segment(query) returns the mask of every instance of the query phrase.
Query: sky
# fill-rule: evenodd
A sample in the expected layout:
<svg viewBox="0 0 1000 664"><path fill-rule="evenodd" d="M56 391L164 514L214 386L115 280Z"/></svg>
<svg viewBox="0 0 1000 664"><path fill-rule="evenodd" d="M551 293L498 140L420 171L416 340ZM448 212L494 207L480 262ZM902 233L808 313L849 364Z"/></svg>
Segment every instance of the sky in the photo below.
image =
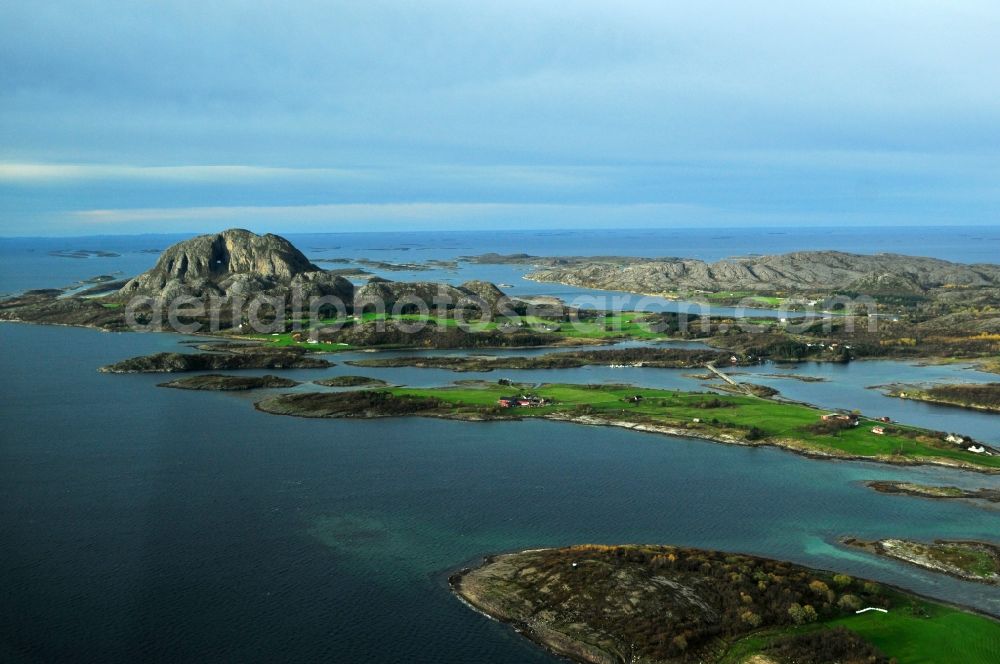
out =
<svg viewBox="0 0 1000 664"><path fill-rule="evenodd" d="M1000 2L989 1L813 1L591 2L387 0L296 2L209 0L69 2L0 2L0 236L212 231L236 225L262 232L524 228L941 225L1000 225Z"/></svg>

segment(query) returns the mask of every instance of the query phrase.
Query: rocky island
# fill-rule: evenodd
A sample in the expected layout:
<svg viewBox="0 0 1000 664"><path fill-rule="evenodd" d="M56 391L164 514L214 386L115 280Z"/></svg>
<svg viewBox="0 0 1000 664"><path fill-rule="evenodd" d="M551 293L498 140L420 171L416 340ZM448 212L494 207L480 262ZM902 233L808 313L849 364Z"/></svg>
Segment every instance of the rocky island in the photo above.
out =
<svg viewBox="0 0 1000 664"><path fill-rule="evenodd" d="M387 382L380 379L365 376L349 375L343 375L324 379L313 380L312 382L316 384L328 387L369 387L386 386Z"/></svg>
<svg viewBox="0 0 1000 664"><path fill-rule="evenodd" d="M165 352L132 358L99 368L101 373L169 373L213 370L256 369L283 369L328 368L334 365L325 359L307 356L304 352L296 349L288 349L282 352L236 353L187 353Z"/></svg>
<svg viewBox="0 0 1000 664"><path fill-rule="evenodd" d="M176 332L182 326L199 325L201 332L328 352L357 348L496 348L599 344L622 340L699 339L735 356L783 362L897 358L964 358L978 362L986 370L996 369L1000 348L1000 265L960 265L935 259L886 254L874 256L829 252L805 252L729 259L712 263L680 258L481 256L471 262L515 262L539 267L528 278L594 288L647 292L719 305L808 308L831 313L795 321L772 314L743 317L721 315L709 309L690 314L585 310L549 300L512 298L492 283L474 280L458 285L429 282L395 282L367 273L367 282L357 287L335 270L323 270L281 236L232 229L179 242L162 252L153 268L135 278L108 282L82 292L54 289L32 290L0 302L0 320L86 326L109 330L127 330L138 324ZM150 309L181 297L189 301L172 320L141 308L134 321L128 320L129 308L136 298L148 298ZM262 315L268 331L252 329L248 301L263 297L282 302ZM290 303L328 297L343 305L325 307L307 321Z"/></svg>
<svg viewBox="0 0 1000 664"><path fill-rule="evenodd" d="M868 541L851 538L845 538L841 541L848 546L864 550L877 555L902 561L932 571L946 574L970 581L993 584L1000 584L1000 546L992 543L973 541L936 540L930 543L898 539L887 539Z"/></svg>
<svg viewBox="0 0 1000 664"><path fill-rule="evenodd" d="M1000 640L1000 625L992 619L938 604L874 582L753 556L670 546L638 545L587 545L533 550L487 557L481 566L451 576L452 590L469 605L493 618L512 625L520 633L556 653L588 664L730 662L752 664L791 664L795 662L889 663L914 646L931 661L984 661L981 656ZM958 625L972 638L968 640L947 638Z"/></svg>
<svg viewBox="0 0 1000 664"><path fill-rule="evenodd" d="M300 384L296 381L274 375L254 376L234 376L215 374L207 374L178 379L161 384L158 386L172 388L192 390L221 391L241 391L268 388L288 388Z"/></svg>
<svg viewBox="0 0 1000 664"><path fill-rule="evenodd" d="M980 500L995 503L1000 503L1000 489L981 488L977 489L967 489L951 486L929 486L910 482L892 481L868 481L867 486L881 493L894 494L900 494L935 499L953 499Z"/></svg>
<svg viewBox="0 0 1000 664"><path fill-rule="evenodd" d="M830 251L804 251L778 255L736 257L710 263L688 258L585 257L542 257L523 254L504 256L492 254L467 259L479 263L512 263L534 266L527 279L582 287L662 296L719 305L764 308L837 313L837 319L790 334L775 326L773 344L775 359L824 359L832 343L845 358L910 357L964 357L981 361L987 370L995 370L1000 348L1000 264L969 265L930 258L889 254L869 255ZM734 351L763 345L764 337L731 333L711 335L718 344Z"/></svg>
<svg viewBox="0 0 1000 664"><path fill-rule="evenodd" d="M562 369L596 365L661 368L690 368L718 362L730 365L747 365L753 362L745 357L734 358L731 353L711 350L639 347L619 349L587 351L570 351L530 356L426 356L375 358L349 361L348 365L366 367L410 367L446 369L457 372L487 372L499 369Z"/></svg>
<svg viewBox="0 0 1000 664"><path fill-rule="evenodd" d="M929 386L901 385L892 385L885 389L885 393L892 397L921 401L929 403L970 409L996 413L1000 413L1000 382L986 383L940 384Z"/></svg>

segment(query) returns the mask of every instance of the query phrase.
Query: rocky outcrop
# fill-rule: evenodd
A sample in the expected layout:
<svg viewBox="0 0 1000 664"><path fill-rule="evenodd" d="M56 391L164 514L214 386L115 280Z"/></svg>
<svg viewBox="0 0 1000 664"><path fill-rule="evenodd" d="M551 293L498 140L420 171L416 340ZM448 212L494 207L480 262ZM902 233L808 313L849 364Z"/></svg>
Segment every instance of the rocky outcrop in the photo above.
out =
<svg viewBox="0 0 1000 664"><path fill-rule="evenodd" d="M364 376L350 375L342 375L311 381L315 384L330 387L372 387L385 386L389 383L381 379Z"/></svg>
<svg viewBox="0 0 1000 664"><path fill-rule="evenodd" d="M556 549L537 549L488 557L475 569L464 569L448 578L452 589L469 605L495 619L512 625L524 636L569 659L589 664L719 662L728 649L719 645L723 634L730 643L756 631L772 635L795 632L797 623L828 621L850 616L861 606L883 607L889 603L888 594L877 584L783 562L726 552L651 545L586 545ZM860 656L826 658L831 640L828 636L811 648L798 648L795 658L781 661L816 662L889 662L870 646ZM753 652L744 647L740 661ZM904 599L897 593L892 601Z"/></svg>
<svg viewBox="0 0 1000 664"><path fill-rule="evenodd" d="M348 344L353 347L383 347L387 346L437 348L476 348L531 347L573 343L584 343L588 340L567 339L556 334L521 330L505 332L494 329L481 331L466 330L454 325L440 325L434 320L413 323L405 320L387 320L362 322L342 327L332 327L319 330L317 337L320 342Z"/></svg>
<svg viewBox="0 0 1000 664"><path fill-rule="evenodd" d="M336 295L348 302L353 294L353 285L343 277L328 274L312 263L286 239L273 234L257 235L244 229L230 229L220 233L199 236L176 244L164 251L153 268L129 281L119 292L120 296L144 295L167 298L181 296L203 297L210 295L221 297L287 294L296 291L304 296Z"/></svg>
<svg viewBox="0 0 1000 664"><path fill-rule="evenodd" d="M291 350L283 353L236 354L220 353L177 353L165 352L132 358L98 369L103 373L171 373L212 370L257 369L327 368L334 365L326 360L307 356L303 353Z"/></svg>
<svg viewBox="0 0 1000 664"><path fill-rule="evenodd" d="M959 264L937 259L890 254L862 255L831 251L805 251L779 255L733 258L710 263L694 259L673 258L617 263L609 261L575 261L564 267L554 265L533 272L528 278L586 287L652 293L672 291L680 289L712 291L862 291L871 290L915 293L938 288L1000 288L1000 266Z"/></svg>
<svg viewBox="0 0 1000 664"><path fill-rule="evenodd" d="M469 281L457 287L444 283L419 281L415 282L398 282L379 278L371 280L355 292L354 305L356 311L373 310L384 310L391 313L395 307L399 312L407 313L409 308L415 312L421 308L420 303L425 303L429 312L441 308L449 310L454 309L474 309L480 311L497 312L501 303L511 302L504 293L492 283L481 281Z"/></svg>
<svg viewBox="0 0 1000 664"><path fill-rule="evenodd" d="M297 381L273 375L255 376L235 376L216 374L209 374L182 378L158 385L158 386L180 389L207 391L242 391L267 388L287 388L299 385Z"/></svg>
<svg viewBox="0 0 1000 664"><path fill-rule="evenodd" d="M1000 584L1000 546L989 542L939 539L931 542L897 539L885 539L869 541L847 537L840 540L844 545L864 550L877 555L902 561L927 570L945 574L966 580L989 584Z"/></svg>

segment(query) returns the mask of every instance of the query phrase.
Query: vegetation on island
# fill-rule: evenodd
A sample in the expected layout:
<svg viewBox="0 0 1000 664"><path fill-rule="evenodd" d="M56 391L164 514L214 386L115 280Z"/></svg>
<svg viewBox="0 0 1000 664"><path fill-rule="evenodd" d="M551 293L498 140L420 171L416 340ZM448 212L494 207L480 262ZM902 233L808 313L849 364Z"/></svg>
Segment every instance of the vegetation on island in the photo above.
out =
<svg viewBox="0 0 1000 664"><path fill-rule="evenodd" d="M944 440L945 434L897 424L880 435L871 431L879 422L859 416L845 416L848 426L834 426L821 418L828 412L803 404L774 401L747 395L653 389L622 385L544 384L530 389L502 379L498 383L429 388L394 387L376 391L304 393L271 396L257 403L259 409L271 413L309 417L368 417L406 415L433 416L474 421L504 419L542 418L596 425L617 425L644 431L703 438L720 442L754 445L774 445L812 456L835 458L860 458L893 463L938 463L988 471L1000 470L1000 455L975 454ZM532 400L530 407L504 407L500 402L514 394Z"/></svg>
<svg viewBox="0 0 1000 664"><path fill-rule="evenodd" d="M530 278L691 299L707 305L693 313L598 311L547 300L528 301L509 296L492 283L474 280L458 285L427 282L394 282L371 274L367 283L357 287L335 270L322 270L283 237L234 229L185 240L163 251L152 269L132 279L102 282L83 292L72 288L29 291L0 302L0 320L88 326L109 330L126 330L145 325L158 329L267 340L272 346L331 352L360 348L502 348L595 344L621 340L700 339L739 356L780 362L809 360L845 362L863 358L960 358L976 361L987 371L1000 367L1000 266L970 266L925 258L889 255L876 257L832 252L809 252L726 260L710 265L695 260L616 257L542 258L522 255L481 257L473 262L516 262L543 267ZM718 314L718 305L737 304L825 311L815 318ZM172 317L150 310L129 311L134 298L148 298L151 306L188 299ZM307 314L293 305L311 300L337 300ZM277 303L249 312L258 296Z"/></svg>
<svg viewBox="0 0 1000 664"><path fill-rule="evenodd" d="M848 546L861 549L877 555L902 561L928 570L946 574L967 580L1000 585L1000 546L988 542L970 541L938 540L929 543L902 539L885 539L873 541L866 541L853 538L843 538L843 543Z"/></svg>
<svg viewBox="0 0 1000 664"><path fill-rule="evenodd" d="M879 480L866 482L868 486L881 493L900 494L937 499L964 499L981 500L991 502L1000 502L1000 489L981 488L975 489L965 489L953 486L931 486L908 482Z"/></svg>
<svg viewBox="0 0 1000 664"><path fill-rule="evenodd" d="M893 385L887 389L886 394L893 397L922 401L930 403L1000 413L1000 382L985 383L939 384L929 386Z"/></svg>
<svg viewBox="0 0 1000 664"><path fill-rule="evenodd" d="M268 388L287 388L299 385L297 381L273 375L255 376L235 376L215 374L208 374L182 378L160 384L160 387L194 390L223 391L239 391Z"/></svg>
<svg viewBox="0 0 1000 664"><path fill-rule="evenodd" d="M366 387L383 386L387 385L386 381L379 379L365 376L349 375L343 375L322 379L312 380L316 384L328 387Z"/></svg>
<svg viewBox="0 0 1000 664"><path fill-rule="evenodd" d="M911 663L954 661L985 664L1000 645L1000 625L992 619L937 604L870 581L752 556L669 546L635 545L619 546L587 545L555 549L533 550L487 558L481 566L455 574L450 581L456 593L474 607L499 620L512 624L519 632L558 653L584 663L645 662L649 664L699 662L734 663L852 662Z"/></svg>
<svg viewBox="0 0 1000 664"><path fill-rule="evenodd" d="M170 373L215 370L254 369L277 369L328 368L335 365L328 361L320 358L307 356L304 352L290 349L283 352L248 352L188 353L164 352L131 358L99 368L101 373Z"/></svg>
<svg viewBox="0 0 1000 664"><path fill-rule="evenodd" d="M737 365L747 365L751 361L746 357L735 358L729 353L707 349L703 350L653 347L626 348L586 351L567 351L530 356L492 356L474 355L420 356L377 358L348 361L349 365L364 367L413 367L446 369L458 372L487 372L500 369L563 369L597 365L666 368L690 368L716 362Z"/></svg>

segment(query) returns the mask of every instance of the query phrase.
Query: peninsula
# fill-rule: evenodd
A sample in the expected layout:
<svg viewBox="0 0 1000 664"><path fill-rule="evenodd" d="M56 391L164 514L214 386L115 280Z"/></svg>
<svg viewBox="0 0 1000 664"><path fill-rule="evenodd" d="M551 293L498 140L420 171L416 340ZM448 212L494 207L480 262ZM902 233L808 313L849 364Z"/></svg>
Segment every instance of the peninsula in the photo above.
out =
<svg viewBox="0 0 1000 664"><path fill-rule="evenodd" d="M488 616L512 625L522 634L554 652L580 662L591 664L721 662L782 664L796 662L888 663L915 649L931 661L988 662L1000 641L1000 625L993 619L932 602L874 582L754 556L669 546L639 545L584 545L554 549L539 549L489 557L477 568L463 570L451 577L452 588L461 599Z"/></svg>
<svg viewBox="0 0 1000 664"><path fill-rule="evenodd" d="M629 385L593 385L545 384L535 387L501 382L435 388L394 387L378 390L346 392L299 392L274 395L257 402L257 409L274 414L326 418L367 418L416 415L473 421L538 418L589 425L618 426L646 432L705 439L730 444L778 447L816 458L860 459L899 464L938 464L986 472L1000 472L1000 453L984 445L974 445L980 452L946 441L946 434L900 424L887 425L855 414L833 414L802 404L777 401L744 394L723 394L642 388Z"/></svg>

